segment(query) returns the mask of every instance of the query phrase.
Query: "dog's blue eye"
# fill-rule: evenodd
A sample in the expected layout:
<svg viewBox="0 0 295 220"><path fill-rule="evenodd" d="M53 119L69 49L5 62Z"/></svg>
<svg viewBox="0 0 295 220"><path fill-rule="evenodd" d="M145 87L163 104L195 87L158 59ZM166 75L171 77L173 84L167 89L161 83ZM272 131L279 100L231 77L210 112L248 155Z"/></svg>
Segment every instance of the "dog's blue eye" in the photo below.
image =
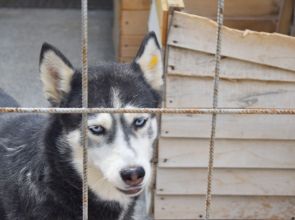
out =
<svg viewBox="0 0 295 220"><path fill-rule="evenodd" d="M92 134L97 135L101 135L105 134L105 128L99 125L92 125L94 126L90 126L88 127Z"/></svg>
<svg viewBox="0 0 295 220"><path fill-rule="evenodd" d="M134 120L133 124L136 128L140 128L144 126L147 120L146 118L140 117L142 118L138 118Z"/></svg>

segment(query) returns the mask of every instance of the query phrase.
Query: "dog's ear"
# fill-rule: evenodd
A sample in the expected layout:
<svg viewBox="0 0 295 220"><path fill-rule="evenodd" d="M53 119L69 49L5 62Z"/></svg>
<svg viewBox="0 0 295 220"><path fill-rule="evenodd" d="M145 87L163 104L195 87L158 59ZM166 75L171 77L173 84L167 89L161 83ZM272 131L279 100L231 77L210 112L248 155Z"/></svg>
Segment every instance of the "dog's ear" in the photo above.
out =
<svg viewBox="0 0 295 220"><path fill-rule="evenodd" d="M74 73L74 70L71 64L65 56L61 52L51 45L47 43L43 43L40 55L40 61L39 65L41 74L41 80L43 84L43 87L46 97L53 106L58 106L64 95L68 93L71 89L71 85L72 77Z"/></svg>
<svg viewBox="0 0 295 220"><path fill-rule="evenodd" d="M151 85L152 88L157 90L161 90L163 83L163 66L162 61L161 50L156 36L154 32L149 32L151 33L147 34L143 41L139 50L133 62L140 66L141 69L147 82Z"/></svg>

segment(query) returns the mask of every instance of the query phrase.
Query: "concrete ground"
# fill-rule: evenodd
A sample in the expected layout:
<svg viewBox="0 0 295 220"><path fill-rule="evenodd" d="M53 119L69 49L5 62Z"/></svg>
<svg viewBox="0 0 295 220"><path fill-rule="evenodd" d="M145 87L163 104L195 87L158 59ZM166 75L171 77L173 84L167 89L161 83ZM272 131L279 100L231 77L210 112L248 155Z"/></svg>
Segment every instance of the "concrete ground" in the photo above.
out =
<svg viewBox="0 0 295 220"><path fill-rule="evenodd" d="M65 54L75 67L81 67L80 56L80 22L80 10L32 9L6 9L0 8L0 87L11 95L24 107L47 107L47 102L43 97L41 83L39 77L39 69L38 65L41 46L45 41L54 45L58 48ZM89 11L89 64L92 65L101 62L114 60L112 38L112 11L101 11Z"/></svg>

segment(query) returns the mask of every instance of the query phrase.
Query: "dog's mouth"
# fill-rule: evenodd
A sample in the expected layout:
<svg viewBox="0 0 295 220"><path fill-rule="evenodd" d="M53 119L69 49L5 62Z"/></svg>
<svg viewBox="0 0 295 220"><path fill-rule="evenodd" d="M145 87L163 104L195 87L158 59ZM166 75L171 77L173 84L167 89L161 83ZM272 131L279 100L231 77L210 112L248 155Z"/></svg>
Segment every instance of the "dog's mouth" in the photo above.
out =
<svg viewBox="0 0 295 220"><path fill-rule="evenodd" d="M138 187L132 187L127 189L123 189L117 188L119 191L127 195L132 197L136 196L140 194L143 188L140 186L136 186Z"/></svg>

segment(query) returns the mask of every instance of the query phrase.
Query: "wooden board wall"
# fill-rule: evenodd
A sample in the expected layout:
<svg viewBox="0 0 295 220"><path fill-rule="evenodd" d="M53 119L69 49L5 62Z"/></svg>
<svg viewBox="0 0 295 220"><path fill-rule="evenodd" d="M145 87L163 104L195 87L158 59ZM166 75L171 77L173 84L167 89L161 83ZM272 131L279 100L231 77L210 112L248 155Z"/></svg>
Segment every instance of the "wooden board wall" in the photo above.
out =
<svg viewBox="0 0 295 220"><path fill-rule="evenodd" d="M150 0L114 0L114 43L115 49L116 59L121 62L130 62L134 58L145 35L148 31L148 21L150 5Z"/></svg>
<svg viewBox="0 0 295 220"><path fill-rule="evenodd" d="M295 215L295 159L295 115L218 115L217 120L215 152L215 169L213 182L212 219L292 219ZM283 35L260 33L248 31L244 32L224 27L223 31L221 73L219 92L219 107L240 108L295 108L295 68L294 63L295 39ZM211 126L211 115L176 115L164 114L161 120L161 135L159 144L157 178L155 194L155 219L203 219L207 178L208 149ZM166 107L188 108L193 107L212 107L212 100L216 23L206 18L190 15L180 12L175 12L168 37L165 103ZM262 13L272 12L274 5L270 4ZM260 2L279 2L267 0Z"/></svg>
<svg viewBox="0 0 295 220"><path fill-rule="evenodd" d="M224 22L227 26L238 29L243 30L248 29L257 31L272 32L276 32L286 34L290 34L290 29L292 22L292 14L293 10L294 2L293 0L251 0L243 1L245 0L228 0L225 2L224 15ZM214 19L216 19L217 5L217 1L213 0L184 0L185 6L185 12L189 13Z"/></svg>
<svg viewBox="0 0 295 220"><path fill-rule="evenodd" d="M295 199L294 197L276 196L213 196L212 200L211 219L218 220L232 219L236 220L291 220L294 215ZM204 210L205 204L205 196L195 196L191 195L187 196L179 196L172 195L168 196L156 196L155 201L155 215L156 219L167 220L177 220L182 219L189 220L204 219L205 214Z"/></svg>

